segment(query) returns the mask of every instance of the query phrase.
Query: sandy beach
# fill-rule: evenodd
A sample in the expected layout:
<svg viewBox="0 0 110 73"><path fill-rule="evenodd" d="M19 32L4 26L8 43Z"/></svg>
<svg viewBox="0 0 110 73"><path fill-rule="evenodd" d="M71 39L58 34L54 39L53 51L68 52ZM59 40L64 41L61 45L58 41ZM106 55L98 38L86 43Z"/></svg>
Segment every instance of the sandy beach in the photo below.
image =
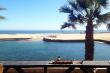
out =
<svg viewBox="0 0 110 73"><path fill-rule="evenodd" d="M26 39L26 38L30 40L42 40L44 36L45 35L37 34L0 34L0 40L5 40L9 39L7 40L12 39Z"/></svg>
<svg viewBox="0 0 110 73"><path fill-rule="evenodd" d="M67 40L84 40L85 38L85 34L47 34L49 35L41 34L0 34L0 40L6 39L4 40L9 39L27 39L25 38L32 40L41 40L45 37L48 37L52 39L56 39ZM110 33L96 33L98 34L94 34L94 39L98 39L110 41Z"/></svg>
<svg viewBox="0 0 110 73"><path fill-rule="evenodd" d="M85 34L58 34L55 36L45 36L45 38L57 39L56 40L58 39L63 40L85 40ZM95 34L94 35L94 39L97 40L103 40L110 41L110 33L97 33Z"/></svg>

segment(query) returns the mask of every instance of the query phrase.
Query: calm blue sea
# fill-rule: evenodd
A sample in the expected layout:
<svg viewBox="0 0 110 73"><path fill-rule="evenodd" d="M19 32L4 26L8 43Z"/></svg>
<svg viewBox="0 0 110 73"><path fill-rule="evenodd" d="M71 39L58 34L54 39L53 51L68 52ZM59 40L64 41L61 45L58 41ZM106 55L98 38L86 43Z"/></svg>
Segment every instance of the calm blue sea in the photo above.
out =
<svg viewBox="0 0 110 73"><path fill-rule="evenodd" d="M77 33L84 32L79 30L75 31L74 30L72 31L59 30L35 30L37 31L33 30L35 31L31 31L19 30L21 31L17 30L15 31L0 31L0 34L47 34L56 33L54 34L59 33L68 33L66 34L71 33Z"/></svg>
<svg viewBox="0 0 110 73"><path fill-rule="evenodd" d="M63 59L68 60L74 60L72 59L80 60L84 59L85 51L84 46L84 42L67 43L50 42L39 41L33 40L35 41L0 41L0 60L13 61L19 60L28 61L26 60L31 61L29 60L33 61L38 60L36 61L40 60L38 61L45 60L52 60L56 58L57 56L61 56ZM107 44L95 42L94 60L110 60L110 44ZM25 31L19 31L21 32L16 31L10 32L12 31L4 31L0 32L0 33L5 34L13 34L24 33L24 34L26 33L30 34L37 33L60 33L58 32L54 32L50 31L48 32L46 31L42 32L38 31L40 32L32 31L33 32ZM75 31L74 33L76 33ZM77 33L79 33L78 31Z"/></svg>
<svg viewBox="0 0 110 73"><path fill-rule="evenodd" d="M60 33L68 34L73 33L84 33L86 31L82 30L35 30L37 31L33 30L34 31L30 30L32 31L22 30L15 30L17 31L14 30L10 31L12 30L7 31L9 30L5 31L2 31L1 29L0 34L48 34L55 33L53 34ZM103 32L109 33L110 31L102 30L98 30L94 32L97 33L105 33Z"/></svg>

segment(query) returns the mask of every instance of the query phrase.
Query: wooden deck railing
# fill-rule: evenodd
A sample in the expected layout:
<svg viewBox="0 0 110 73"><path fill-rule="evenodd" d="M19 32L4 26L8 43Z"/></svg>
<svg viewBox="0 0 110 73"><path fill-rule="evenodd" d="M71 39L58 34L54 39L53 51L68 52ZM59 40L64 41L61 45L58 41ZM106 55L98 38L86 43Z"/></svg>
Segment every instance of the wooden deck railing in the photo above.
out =
<svg viewBox="0 0 110 73"><path fill-rule="evenodd" d="M94 69L97 68L106 68L107 69L107 73L110 73L110 62L108 61L73 61L71 62L73 63L69 64L64 63L66 64L61 63L60 65L60 63L56 64L58 63L54 64L53 63L52 61L0 61L0 63L2 63L4 67L4 71L2 72L6 73L8 69L13 68L19 73L23 73L24 71L23 72L22 68L30 68L43 67L44 69L44 73L48 73L48 67L68 67L68 68L65 72L65 73L69 73L76 68L80 68L84 73L94 73Z"/></svg>

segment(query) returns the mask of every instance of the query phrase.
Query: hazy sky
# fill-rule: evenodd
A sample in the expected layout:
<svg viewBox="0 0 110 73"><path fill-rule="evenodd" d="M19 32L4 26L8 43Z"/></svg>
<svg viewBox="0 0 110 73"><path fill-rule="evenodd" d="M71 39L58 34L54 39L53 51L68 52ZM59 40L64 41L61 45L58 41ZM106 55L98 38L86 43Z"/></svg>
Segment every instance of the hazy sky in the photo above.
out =
<svg viewBox="0 0 110 73"><path fill-rule="evenodd" d="M60 29L60 27L63 23L63 22L67 21L67 14L63 13L61 13L59 12L59 8L63 5L67 3L67 0L0 0L0 6L3 7L7 8L7 10L3 11L0 12L0 15L2 15L6 17L6 19L2 21L0 21L0 30L48 30L46 29L50 30L53 30Z"/></svg>

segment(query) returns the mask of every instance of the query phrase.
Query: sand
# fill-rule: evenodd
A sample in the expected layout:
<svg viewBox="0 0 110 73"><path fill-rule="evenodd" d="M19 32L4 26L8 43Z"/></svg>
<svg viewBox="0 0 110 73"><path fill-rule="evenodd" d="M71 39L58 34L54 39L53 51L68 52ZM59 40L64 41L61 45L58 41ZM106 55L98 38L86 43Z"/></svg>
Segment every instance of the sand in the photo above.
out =
<svg viewBox="0 0 110 73"><path fill-rule="evenodd" d="M56 37L50 37L48 38L54 39L68 40L85 40L85 34L57 34ZM110 41L110 33L96 33L98 34L94 34L94 39L97 40L97 39L100 40L105 40ZM49 37L45 37L47 38Z"/></svg>
<svg viewBox="0 0 110 73"><path fill-rule="evenodd" d="M30 40L42 40L44 36L39 34L0 34L0 40L4 40L9 39L7 40L12 39L24 39L28 38Z"/></svg>
<svg viewBox="0 0 110 73"><path fill-rule="evenodd" d="M49 35L41 34L0 34L0 40L3 39L23 39L27 38L31 40L41 40L45 37L50 37L48 38L56 39L69 40L84 40L85 38L85 34L47 34ZM110 41L110 33L96 33L98 34L94 34L94 39L99 39L106 40Z"/></svg>

